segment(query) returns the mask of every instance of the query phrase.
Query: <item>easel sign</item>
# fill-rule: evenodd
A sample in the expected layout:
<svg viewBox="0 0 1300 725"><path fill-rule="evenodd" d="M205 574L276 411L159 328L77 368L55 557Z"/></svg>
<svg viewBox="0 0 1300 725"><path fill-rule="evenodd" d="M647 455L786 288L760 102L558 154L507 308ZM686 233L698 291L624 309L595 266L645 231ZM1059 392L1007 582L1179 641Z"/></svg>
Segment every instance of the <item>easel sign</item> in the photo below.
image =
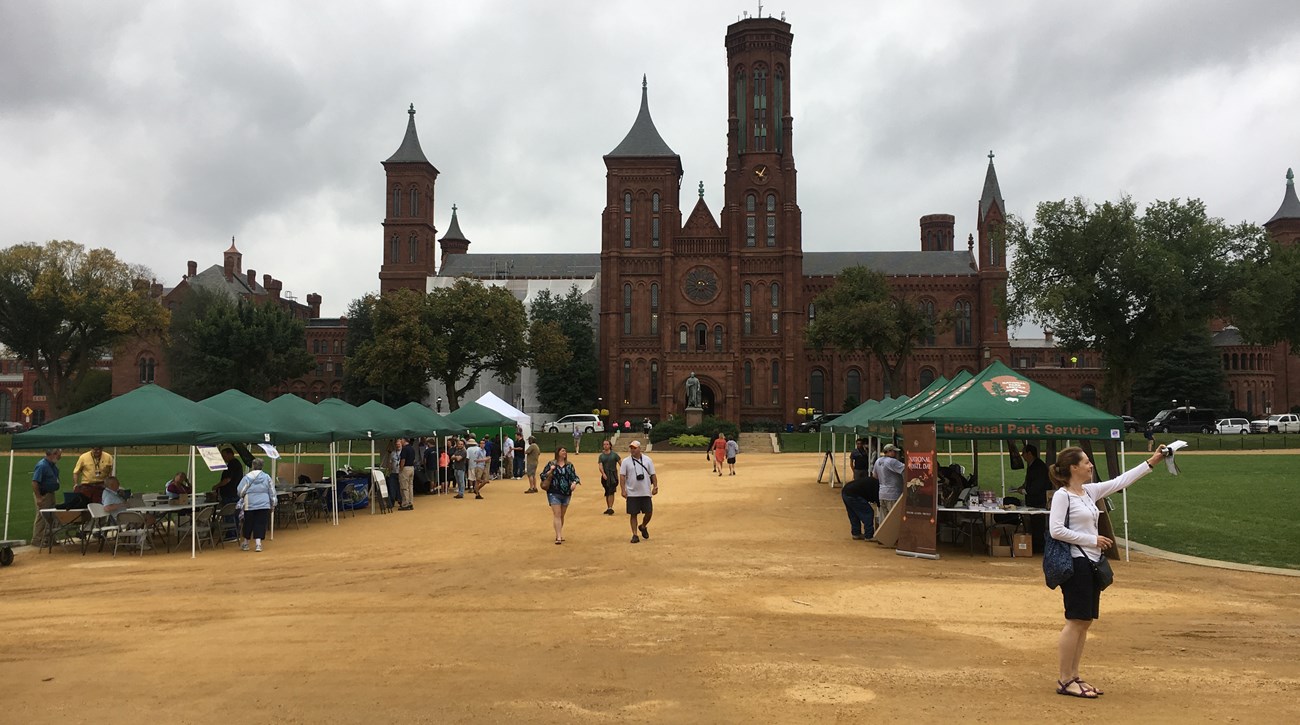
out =
<svg viewBox="0 0 1300 725"><path fill-rule="evenodd" d="M218 448L213 446L197 446L197 452L210 471L226 471L228 467Z"/></svg>
<svg viewBox="0 0 1300 725"><path fill-rule="evenodd" d="M829 469L831 489L835 487L837 483L843 486L844 482L839 473L832 451L826 451L822 464L817 477L817 482L822 484L822 480Z"/></svg>
<svg viewBox="0 0 1300 725"><path fill-rule="evenodd" d="M373 507L377 505L381 513L387 513L388 490L385 473L381 469L373 468L370 471L370 498L373 512Z"/></svg>

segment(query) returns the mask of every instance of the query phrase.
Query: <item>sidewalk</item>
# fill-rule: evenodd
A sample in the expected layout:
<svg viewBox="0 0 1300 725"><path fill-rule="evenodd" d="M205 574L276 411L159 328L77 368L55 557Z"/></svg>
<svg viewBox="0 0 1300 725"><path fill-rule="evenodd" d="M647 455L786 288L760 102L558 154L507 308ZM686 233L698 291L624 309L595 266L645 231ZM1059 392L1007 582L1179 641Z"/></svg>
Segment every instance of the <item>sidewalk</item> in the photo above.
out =
<svg viewBox="0 0 1300 725"><path fill-rule="evenodd" d="M1295 577L1300 577L1300 570L1244 564L1208 559L1170 552L1117 537L1116 541L1118 545L1127 546L1131 551L1153 557L1186 564L1238 571Z"/></svg>

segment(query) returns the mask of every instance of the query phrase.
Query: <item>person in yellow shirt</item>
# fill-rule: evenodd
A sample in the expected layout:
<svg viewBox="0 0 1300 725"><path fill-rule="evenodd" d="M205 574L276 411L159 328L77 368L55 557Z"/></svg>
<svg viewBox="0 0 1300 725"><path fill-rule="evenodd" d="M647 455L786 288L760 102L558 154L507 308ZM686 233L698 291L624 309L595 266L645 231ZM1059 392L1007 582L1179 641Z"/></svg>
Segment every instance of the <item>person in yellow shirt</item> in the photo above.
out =
<svg viewBox="0 0 1300 725"><path fill-rule="evenodd" d="M74 491L89 500L97 503L101 501L102 494L106 479L114 473L114 461L111 455L104 452L102 447L96 446L84 453L78 459L73 470Z"/></svg>

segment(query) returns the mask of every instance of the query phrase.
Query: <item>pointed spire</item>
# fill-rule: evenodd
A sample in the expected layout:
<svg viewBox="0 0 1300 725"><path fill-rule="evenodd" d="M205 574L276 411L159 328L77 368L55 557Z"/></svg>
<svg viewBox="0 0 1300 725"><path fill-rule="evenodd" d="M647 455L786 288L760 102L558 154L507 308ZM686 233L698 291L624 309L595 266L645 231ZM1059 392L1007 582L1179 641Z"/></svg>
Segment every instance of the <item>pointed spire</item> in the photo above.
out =
<svg viewBox="0 0 1300 725"><path fill-rule="evenodd" d="M642 96L640 110L632 127L621 143L606 156L615 157L636 157L677 156L661 137L652 120L648 106L648 81L643 73Z"/></svg>
<svg viewBox="0 0 1300 725"><path fill-rule="evenodd" d="M446 233L440 241L445 241L449 240L458 241L462 241L468 243L469 241L463 234L459 225L457 215L457 206L453 203L452 210L453 213Z"/></svg>
<svg viewBox="0 0 1300 725"><path fill-rule="evenodd" d="M235 236L232 235L230 248L225 253L238 253L235 242Z"/></svg>
<svg viewBox="0 0 1300 725"><path fill-rule="evenodd" d="M1266 224L1286 219L1300 219L1300 203L1295 190L1293 170L1289 168L1286 176L1287 182L1282 203L1278 210Z"/></svg>
<svg viewBox="0 0 1300 725"><path fill-rule="evenodd" d="M398 150L383 163L430 163L422 150L419 141L415 123L415 110L412 102L409 108L408 124L404 138Z"/></svg>
<svg viewBox="0 0 1300 725"><path fill-rule="evenodd" d="M990 150L988 156L989 162L981 198L979 215L981 220L986 217L990 208L995 204L1005 216L1005 204L1000 189L993 161L994 153Z"/></svg>

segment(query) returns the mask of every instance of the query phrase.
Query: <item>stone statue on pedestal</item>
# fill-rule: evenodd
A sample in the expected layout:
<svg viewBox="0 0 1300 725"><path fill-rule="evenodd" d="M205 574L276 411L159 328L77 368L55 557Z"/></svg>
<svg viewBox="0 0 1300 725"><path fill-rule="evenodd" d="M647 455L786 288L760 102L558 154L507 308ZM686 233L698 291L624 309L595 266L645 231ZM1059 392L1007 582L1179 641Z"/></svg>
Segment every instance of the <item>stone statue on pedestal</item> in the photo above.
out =
<svg viewBox="0 0 1300 725"><path fill-rule="evenodd" d="M701 383L692 371L685 382L686 400L686 408L701 408Z"/></svg>

